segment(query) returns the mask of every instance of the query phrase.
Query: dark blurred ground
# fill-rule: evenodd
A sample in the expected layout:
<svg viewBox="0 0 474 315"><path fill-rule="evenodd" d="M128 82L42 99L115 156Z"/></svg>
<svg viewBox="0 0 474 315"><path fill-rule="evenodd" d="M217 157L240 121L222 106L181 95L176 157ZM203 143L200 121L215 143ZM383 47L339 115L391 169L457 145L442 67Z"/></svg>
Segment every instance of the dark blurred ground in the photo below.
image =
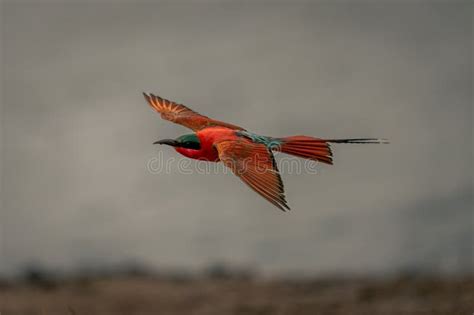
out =
<svg viewBox="0 0 474 315"><path fill-rule="evenodd" d="M0 311L2 315L65 314L107 315L112 314L157 314L161 315L194 314L199 315L250 314L289 314L293 315L316 314L474 314L474 276L446 277L407 275L383 279L355 278L326 278L307 280L266 280L249 273L229 273L222 269L214 269L199 276L182 274L152 275L136 270L127 273L78 276L58 279L34 270L29 271L21 281L1 281L0 286Z"/></svg>

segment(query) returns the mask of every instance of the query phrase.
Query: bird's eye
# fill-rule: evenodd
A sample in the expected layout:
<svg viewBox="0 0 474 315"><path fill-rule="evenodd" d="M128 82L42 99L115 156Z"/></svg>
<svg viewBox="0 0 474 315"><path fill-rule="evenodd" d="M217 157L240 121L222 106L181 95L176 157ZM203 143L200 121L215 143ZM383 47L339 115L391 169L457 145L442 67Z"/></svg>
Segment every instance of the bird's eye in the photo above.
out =
<svg viewBox="0 0 474 315"><path fill-rule="evenodd" d="M200 144L195 142L187 141L183 143L183 146L188 148L193 149L199 150L200 148Z"/></svg>

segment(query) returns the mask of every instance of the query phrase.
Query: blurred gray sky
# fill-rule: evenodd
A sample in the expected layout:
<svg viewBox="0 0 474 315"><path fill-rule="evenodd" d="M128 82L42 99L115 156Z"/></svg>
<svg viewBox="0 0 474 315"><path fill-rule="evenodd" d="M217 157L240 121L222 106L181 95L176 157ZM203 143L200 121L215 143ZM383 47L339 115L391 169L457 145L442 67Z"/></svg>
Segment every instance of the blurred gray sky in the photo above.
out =
<svg viewBox="0 0 474 315"><path fill-rule="evenodd" d="M220 3L142 4L100 2L32 4L11 1L2 4L2 83L3 87L2 144L2 244L0 272L13 272L33 261L49 267L70 268L135 260L157 267L199 268L215 261L257 266L265 272L353 272L376 273L415 268L434 271L455 272L471 269L473 233L472 189L472 3L431 4L397 3L374 4L320 3L280 4ZM383 137L391 139L391 145L335 145L335 166L322 166L320 174L283 174L288 199L293 211L284 215L231 175L150 174L146 163L162 149L166 158L177 156L172 149L152 146L153 141L190 132L184 128L161 120L146 104L140 92L152 92L187 105L208 116L238 124L258 133L277 136L303 134L324 137Z"/></svg>

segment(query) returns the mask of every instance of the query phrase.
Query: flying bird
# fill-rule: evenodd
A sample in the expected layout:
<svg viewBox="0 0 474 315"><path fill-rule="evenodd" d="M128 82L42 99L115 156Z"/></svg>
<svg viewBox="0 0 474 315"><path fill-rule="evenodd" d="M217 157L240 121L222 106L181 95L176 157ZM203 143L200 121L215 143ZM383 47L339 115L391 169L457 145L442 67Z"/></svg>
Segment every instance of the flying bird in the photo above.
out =
<svg viewBox="0 0 474 315"><path fill-rule="evenodd" d="M307 159L333 165L332 153L330 143L388 143L383 139L368 138L348 139L323 139L307 136L272 137L259 135L236 125L212 119L196 112L185 106L152 94L143 93L146 100L151 107L159 113L163 119L182 125L191 129L193 133L183 135L175 139L162 139L153 143L173 146L177 152L189 158L212 162L221 162L258 194L283 211L290 210L285 198L284 187L274 156L273 152L280 152Z"/></svg>

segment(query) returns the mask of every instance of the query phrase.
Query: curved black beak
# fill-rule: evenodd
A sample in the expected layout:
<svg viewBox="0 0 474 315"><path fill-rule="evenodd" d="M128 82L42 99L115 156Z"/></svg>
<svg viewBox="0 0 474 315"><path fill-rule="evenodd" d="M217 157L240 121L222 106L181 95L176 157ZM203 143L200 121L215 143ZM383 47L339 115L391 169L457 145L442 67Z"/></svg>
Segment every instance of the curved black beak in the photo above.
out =
<svg viewBox="0 0 474 315"><path fill-rule="evenodd" d="M176 140L172 139L162 139L164 140L160 140L153 143L154 144L161 144L159 145L163 144L173 146L178 146L178 142Z"/></svg>

